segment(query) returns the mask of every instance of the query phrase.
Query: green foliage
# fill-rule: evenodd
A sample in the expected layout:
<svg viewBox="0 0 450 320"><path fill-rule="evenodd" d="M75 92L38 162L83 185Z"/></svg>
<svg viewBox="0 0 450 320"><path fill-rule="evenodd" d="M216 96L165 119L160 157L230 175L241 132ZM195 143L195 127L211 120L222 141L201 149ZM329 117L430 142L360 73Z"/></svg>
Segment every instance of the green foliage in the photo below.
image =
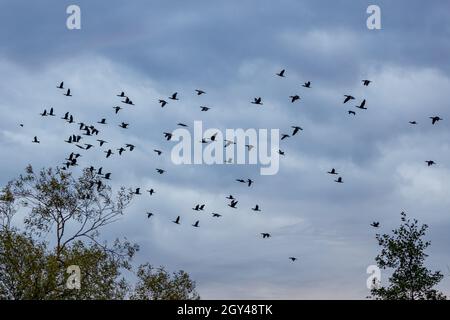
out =
<svg viewBox="0 0 450 320"><path fill-rule="evenodd" d="M139 249L137 245L117 238L111 246L99 240L100 230L105 226L116 221L120 217L133 198L132 191L121 188L114 198L110 186L102 184L100 187L94 183L101 178L86 168L77 180L71 173L58 168L54 169L43 169L37 175L29 165L26 170L25 174L7 184L0 194L0 299L191 299L199 299L195 289L195 282L191 281L187 273L180 271L171 277L162 267L155 272L149 264L139 266L137 272L138 281L135 285L126 280L134 274L132 260ZM81 271L81 289L67 289L68 276L67 268L72 265L78 266ZM11 227L12 218L19 209L27 211L23 222L24 231ZM52 239L43 242L43 234Z"/></svg>
<svg viewBox="0 0 450 320"><path fill-rule="evenodd" d="M381 248L381 252L376 258L377 265L382 269L386 269L390 268L394 270L389 280L389 286L385 287L373 288L371 291L372 296L377 299L388 300L441 300L446 298L443 294L433 288L443 279L443 275L439 271L433 272L427 269L425 265L424 266L427 255L424 251L430 246L430 242L422 240L428 228L426 224L420 226L416 219L413 220L407 219L406 213L402 212L401 217L402 224L398 228L393 230L393 234L377 234L376 238Z"/></svg>

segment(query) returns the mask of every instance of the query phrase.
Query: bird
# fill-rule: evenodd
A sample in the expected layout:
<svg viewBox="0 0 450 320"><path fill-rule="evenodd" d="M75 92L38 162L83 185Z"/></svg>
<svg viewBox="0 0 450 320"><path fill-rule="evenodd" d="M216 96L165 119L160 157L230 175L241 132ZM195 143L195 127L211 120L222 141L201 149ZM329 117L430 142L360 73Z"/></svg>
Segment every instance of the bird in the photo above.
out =
<svg viewBox="0 0 450 320"><path fill-rule="evenodd" d="M336 175L339 173L334 169L336 168L332 168L331 170L327 172L329 174Z"/></svg>
<svg viewBox="0 0 450 320"><path fill-rule="evenodd" d="M365 107L366 102L365 98L358 107L357 105L356 108L362 109L364 110L368 109Z"/></svg>
<svg viewBox="0 0 450 320"><path fill-rule="evenodd" d="M183 123L179 123L176 125L183 127L187 127L189 126Z"/></svg>
<svg viewBox="0 0 450 320"><path fill-rule="evenodd" d="M168 102L162 99L159 99L159 104L160 102L162 109L166 104L167 106Z"/></svg>
<svg viewBox="0 0 450 320"><path fill-rule="evenodd" d="M113 154L114 154L110 148L108 151L104 151L107 155L106 154L106 158L108 158Z"/></svg>
<svg viewBox="0 0 450 320"><path fill-rule="evenodd" d="M126 97L125 93L122 91L121 93L116 96L120 97Z"/></svg>
<svg viewBox="0 0 450 320"><path fill-rule="evenodd" d="M343 104L347 103L348 101L356 99L352 96L350 95L344 95L345 98Z"/></svg>
<svg viewBox="0 0 450 320"><path fill-rule="evenodd" d="M59 84L60 85L56 87L59 89L64 89L64 82L62 82Z"/></svg>
<svg viewBox="0 0 450 320"><path fill-rule="evenodd" d="M292 95L294 96L289 96L290 100L291 98L291 103L293 103L298 100L300 100L300 96L298 95Z"/></svg>
<svg viewBox="0 0 450 320"><path fill-rule="evenodd" d="M133 144L126 144L126 147L129 148L129 151L133 151L135 147Z"/></svg>
<svg viewBox="0 0 450 320"><path fill-rule="evenodd" d="M227 199L234 200L235 198L231 195L230 195L225 198Z"/></svg>
<svg viewBox="0 0 450 320"><path fill-rule="evenodd" d="M256 204L254 209L253 207L252 210L254 211L258 211L256 212L260 211L259 212L261 211L258 204Z"/></svg>
<svg viewBox="0 0 450 320"><path fill-rule="evenodd" d="M54 109L52 108L50 108L50 111L48 115L51 116L55 116L54 111Z"/></svg>
<svg viewBox="0 0 450 320"><path fill-rule="evenodd" d="M118 126L124 129L127 129L129 125L129 124L123 122Z"/></svg>
<svg viewBox="0 0 450 320"><path fill-rule="evenodd" d="M149 218L154 215L153 213L149 212L145 213L147 214L147 218Z"/></svg>
<svg viewBox="0 0 450 320"><path fill-rule="evenodd" d="M369 86L369 84L373 81L369 80L362 80L364 86Z"/></svg>
<svg viewBox="0 0 450 320"><path fill-rule="evenodd" d="M278 73L275 74L280 77L285 77L284 73L285 75L285 69L284 69L282 70Z"/></svg>
<svg viewBox="0 0 450 320"><path fill-rule="evenodd" d="M167 141L171 140L172 136L172 133L165 132L163 133Z"/></svg>
<svg viewBox="0 0 450 320"><path fill-rule="evenodd" d="M242 179L236 179L237 182L245 183L246 181Z"/></svg>
<svg viewBox="0 0 450 320"><path fill-rule="evenodd" d="M123 152L127 150L122 147L116 150L120 151L119 152L119 155L122 155Z"/></svg>
<svg viewBox="0 0 450 320"><path fill-rule="evenodd" d="M291 136L287 134L282 134L281 139L282 140L286 139L287 138Z"/></svg>
<svg viewBox="0 0 450 320"><path fill-rule="evenodd" d="M121 107L117 106L112 108L114 109L116 114L122 109Z"/></svg>
<svg viewBox="0 0 450 320"><path fill-rule="evenodd" d="M155 192L153 188L149 189L151 190L147 190L145 191L149 192L149 193L151 197Z"/></svg>
<svg viewBox="0 0 450 320"><path fill-rule="evenodd" d="M128 98L130 97L125 97L125 100L121 101L123 103L131 105L134 105L133 101Z"/></svg>
<svg viewBox="0 0 450 320"><path fill-rule="evenodd" d="M272 236L268 233L261 233L261 234L263 238L264 240L264 238L268 238Z"/></svg>
<svg viewBox="0 0 450 320"><path fill-rule="evenodd" d="M38 136L35 136L32 142L35 143L40 143L40 142L37 137Z"/></svg>
<svg viewBox="0 0 450 320"><path fill-rule="evenodd" d="M41 113L39 114L42 116L47 116L47 111L45 108L44 111Z"/></svg>
<svg viewBox="0 0 450 320"><path fill-rule="evenodd" d="M230 204L228 204L229 207L237 209L236 208L236 204L237 206L238 201L234 200L232 200Z"/></svg>
<svg viewBox="0 0 450 320"><path fill-rule="evenodd" d="M250 179L247 179L248 187L250 187L254 181Z"/></svg>
<svg viewBox="0 0 450 320"><path fill-rule="evenodd" d="M107 124L106 121L105 117L104 119L103 117L101 120L96 123L103 124Z"/></svg>
<svg viewBox="0 0 450 320"><path fill-rule="evenodd" d="M252 150L254 147L253 145L248 144L244 145L248 148L248 151Z"/></svg>
<svg viewBox="0 0 450 320"><path fill-rule="evenodd" d="M232 144L236 144L236 142L229 140L224 139L226 140L224 140L225 144L224 147L227 147L231 145Z"/></svg>
<svg viewBox="0 0 450 320"><path fill-rule="evenodd" d="M409 121L409 124L414 125L418 124L417 123L416 121Z"/></svg>
<svg viewBox="0 0 450 320"><path fill-rule="evenodd" d="M192 209L192 210L197 211L201 210L200 209L200 205L198 204L193 208Z"/></svg>
<svg viewBox="0 0 450 320"><path fill-rule="evenodd" d="M285 152L280 149L278 151L279 155L280 155L284 156L285 154Z"/></svg>
<svg viewBox="0 0 450 320"><path fill-rule="evenodd" d="M336 179L335 182L339 183L343 183L343 181L342 177L338 177L337 181Z"/></svg>
<svg viewBox="0 0 450 320"><path fill-rule="evenodd" d="M140 190L140 188L136 188L135 192L134 193L134 194L139 195L141 195Z"/></svg>
<svg viewBox="0 0 450 320"><path fill-rule="evenodd" d="M432 116L434 117L430 117L428 118L432 119L432 123L433 125L435 124L439 121L444 120L438 116Z"/></svg>
<svg viewBox="0 0 450 320"><path fill-rule="evenodd" d="M295 257L289 257L289 258L292 262L296 262L294 261L299 260Z"/></svg>
<svg viewBox="0 0 450 320"><path fill-rule="evenodd" d="M107 180L110 180L111 173L106 173L103 178Z"/></svg>
<svg viewBox="0 0 450 320"><path fill-rule="evenodd" d="M350 115L356 115L356 112L351 110L349 110L348 113Z"/></svg>
<svg viewBox="0 0 450 320"><path fill-rule="evenodd" d="M163 174L165 171L165 170L157 168L156 170L159 174Z"/></svg>
<svg viewBox="0 0 450 320"><path fill-rule="evenodd" d="M253 104L258 105L263 105L262 100L262 98L260 97L254 98L254 101L250 102Z"/></svg>
<svg viewBox="0 0 450 320"><path fill-rule="evenodd" d="M311 82L309 81L307 82L305 82L302 86L306 88L311 88Z"/></svg>
<svg viewBox="0 0 450 320"><path fill-rule="evenodd" d="M176 220L172 221L172 222L176 224L180 224L180 216L177 216Z"/></svg>
<svg viewBox="0 0 450 320"><path fill-rule="evenodd" d="M199 227L199 220L198 220L191 226L195 227Z"/></svg>
<svg viewBox="0 0 450 320"><path fill-rule="evenodd" d="M68 96L73 96L71 94L71 90L69 89L67 89L67 92L63 95L70 97Z"/></svg>
<svg viewBox="0 0 450 320"><path fill-rule="evenodd" d="M66 112L64 116L65 117L63 117L60 119L67 120L69 119L69 112Z"/></svg>
<svg viewBox="0 0 450 320"><path fill-rule="evenodd" d="M292 134L292 136L296 135L298 132L303 130L301 127L297 126L292 126L290 127L294 129L294 130Z"/></svg>
<svg viewBox="0 0 450 320"><path fill-rule="evenodd" d="M210 107L202 106L200 106L202 112L206 112L206 111L210 110Z"/></svg>
<svg viewBox="0 0 450 320"><path fill-rule="evenodd" d="M93 147L95 147L91 144L86 144L85 142L84 146L85 144L85 148L83 149L88 150Z"/></svg>
<svg viewBox="0 0 450 320"><path fill-rule="evenodd" d="M104 145L103 144L107 143L107 141L97 139L97 140L100 144L100 147Z"/></svg>
<svg viewBox="0 0 450 320"><path fill-rule="evenodd" d="M372 227L377 228L381 225L380 224L379 222L372 222L371 225Z"/></svg>
<svg viewBox="0 0 450 320"><path fill-rule="evenodd" d="M198 96L199 96L206 93L205 91L198 89L195 90Z"/></svg>
<svg viewBox="0 0 450 320"><path fill-rule="evenodd" d="M162 151L156 149L152 150L155 152L159 155L163 154L162 153Z"/></svg>
<svg viewBox="0 0 450 320"><path fill-rule="evenodd" d="M169 98L169 99L174 100L180 100L177 98L177 94L179 93L176 92L172 94Z"/></svg>
<svg viewBox="0 0 450 320"><path fill-rule="evenodd" d="M223 215L221 215L217 213L212 213L213 218L214 217L217 217L218 218L222 216Z"/></svg>
<svg viewBox="0 0 450 320"><path fill-rule="evenodd" d="M429 161L424 161L427 163L428 167L429 167L436 164L436 162L432 160L427 160Z"/></svg>

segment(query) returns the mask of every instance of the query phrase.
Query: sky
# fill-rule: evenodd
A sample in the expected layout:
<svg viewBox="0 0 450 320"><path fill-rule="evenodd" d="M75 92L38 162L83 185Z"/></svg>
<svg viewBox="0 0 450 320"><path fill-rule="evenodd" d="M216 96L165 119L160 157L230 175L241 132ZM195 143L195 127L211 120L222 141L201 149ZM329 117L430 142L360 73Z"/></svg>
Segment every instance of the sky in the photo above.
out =
<svg viewBox="0 0 450 320"><path fill-rule="evenodd" d="M137 196L120 221L107 227L101 235L105 240L123 236L141 246L135 263L149 262L172 271L183 269L192 276L203 299L363 299L368 295L366 270L378 253L375 232L388 232L400 224L400 211L429 225L429 267L447 275L438 287L450 295L449 245L450 210L450 123L450 65L448 61L450 50L449 1L302 1L298 0L264 1L45 1L4 0L0 2L0 73L4 81L0 81L0 184L6 184L30 164L37 168L59 165L74 148L62 141L78 130L59 119L69 110L77 121L94 122L106 117L108 124L100 133L117 148L126 143L137 145L135 151L107 159L99 147L84 154L79 164L101 166L112 175L112 185L157 190L155 196ZM165 141L162 132L171 132L180 121L192 127L195 121L202 121L204 128L280 129L280 133L290 133L294 124L305 129L297 135L281 141L280 147L284 152L277 175L261 176L256 165L174 165L169 156L174 143ZM81 30L68 30L66 8L74 3L81 8ZM366 8L373 4L381 8L381 30L368 30ZM136 103L115 115L112 107L121 104L116 95L123 90ZM177 91L180 100L161 108L157 100L166 98ZM345 181L338 185L327 172L335 167ZM74 96L67 98L56 87L63 80ZM38 116L43 109L53 107L57 116L51 119ZM227 207L229 193L240 200L237 210ZM234 180L248 177L256 182L250 188ZM204 213L190 210L197 203L207 205ZM265 105L257 107L249 102L261 95ZM445 119L434 126L428 117L437 115ZM344 94L352 94L356 100L343 104ZM300 94L300 102L290 103L289 95ZM372 220L381 222L379 231L369 227ZM183 218L180 227L171 222L178 214ZM354 108L365 98L368 110ZM123 121L131 124L127 131L116 126ZM273 237L262 240L260 232L269 232ZM427 167L425 160L436 160L437 166ZM200 104L212 107L208 112L200 112ZM250 209L257 203L263 212L255 213ZM206 90L206 95L196 96L194 89ZM158 175L154 168L165 168L166 174ZM382 283L386 283L388 273L382 270ZM274 75L285 68L286 78ZM222 214L222 218L212 218L211 211ZM361 79L374 81L366 88ZM310 90L300 85L311 80ZM160 158L151 150L164 150ZM294 264L288 259L291 255L299 258ZM190 226L200 219L200 229ZM40 145L30 143L38 135ZM156 214L147 220L147 210Z"/></svg>

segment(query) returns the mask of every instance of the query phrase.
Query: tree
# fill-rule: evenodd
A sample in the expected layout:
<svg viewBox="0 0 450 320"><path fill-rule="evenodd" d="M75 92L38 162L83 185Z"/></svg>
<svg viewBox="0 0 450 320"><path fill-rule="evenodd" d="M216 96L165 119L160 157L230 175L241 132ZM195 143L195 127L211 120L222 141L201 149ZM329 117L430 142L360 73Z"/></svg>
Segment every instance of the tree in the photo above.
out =
<svg viewBox="0 0 450 320"><path fill-rule="evenodd" d="M102 182L102 177L90 169L85 169L80 177L75 178L72 173L61 169L44 169L36 174L29 165L24 174L7 184L0 194L0 299L123 299L127 298L142 299L147 297L137 291L150 295L156 287L154 283L140 281L135 285L127 281L124 272L134 273L132 259L139 250L139 246L128 241L116 239L111 246L100 240L100 230L107 225L116 221L132 201L133 195L132 191L121 187L114 198L111 187ZM171 299L199 297L195 290L195 282L191 281L186 273L179 271L179 277L160 277L161 283L156 284L163 294L157 296L163 299ZM69 276L66 269L72 265L78 266L82 272L80 290L68 289L67 284ZM26 215L23 222L24 230L12 226L12 219L18 211ZM138 267L138 279L142 271L151 265L146 264Z"/></svg>
<svg viewBox="0 0 450 320"><path fill-rule="evenodd" d="M407 218L406 214L402 211L401 216L402 224L390 234L376 235L376 239L381 247L381 252L376 258L377 266L382 269L393 268L393 272L389 280L389 285L386 287L378 287L374 286L371 290L371 294L375 299L386 300L442 300L447 298L442 293L433 288L442 280L443 276L439 271L433 272L427 269L425 265L425 260L428 256L424 251L429 247L431 243L422 239L425 235L428 225L420 225L416 219L411 220Z"/></svg>
<svg viewBox="0 0 450 320"><path fill-rule="evenodd" d="M156 269L147 263L139 267L137 273L138 279L138 283L136 284L135 291L131 298L139 300L197 300L201 299L195 290L195 283L190 279L188 274L181 270L176 273L174 272L172 276L162 267Z"/></svg>

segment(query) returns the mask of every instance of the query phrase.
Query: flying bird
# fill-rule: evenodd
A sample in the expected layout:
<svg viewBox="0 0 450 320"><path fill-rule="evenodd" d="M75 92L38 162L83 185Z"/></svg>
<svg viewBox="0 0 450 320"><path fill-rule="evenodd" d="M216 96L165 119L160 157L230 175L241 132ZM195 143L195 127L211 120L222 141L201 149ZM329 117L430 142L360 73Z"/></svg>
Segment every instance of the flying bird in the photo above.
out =
<svg viewBox="0 0 450 320"><path fill-rule="evenodd" d="M344 95L345 99L343 103L345 104L346 103L351 100L352 100L356 99L352 96L350 95Z"/></svg>
<svg viewBox="0 0 450 320"><path fill-rule="evenodd" d="M291 103L293 103L298 100L300 100L300 96L298 95L292 95L294 96L289 96L290 100L291 98Z"/></svg>
<svg viewBox="0 0 450 320"><path fill-rule="evenodd" d="M210 107L202 106L200 106L201 110L201 111L206 112L206 111L210 110Z"/></svg>
<svg viewBox="0 0 450 320"><path fill-rule="evenodd" d="M351 110L349 110L348 113L350 115L356 115L356 112Z"/></svg>
<svg viewBox="0 0 450 320"><path fill-rule="evenodd" d="M157 168L156 170L159 174L163 174L165 171L165 170Z"/></svg>
<svg viewBox="0 0 450 320"><path fill-rule="evenodd" d="M254 209L253 207L252 210L254 211L260 212L261 211L258 204L256 204Z"/></svg>
<svg viewBox="0 0 450 320"><path fill-rule="evenodd" d="M172 133L165 132L163 133L167 141L171 140L172 136Z"/></svg>
<svg viewBox="0 0 450 320"><path fill-rule="evenodd" d="M71 95L71 91L69 88L66 93L63 95L70 97L68 96L73 96Z"/></svg>
<svg viewBox="0 0 450 320"><path fill-rule="evenodd" d="M179 216L175 219L177 220L171 221L176 224L180 224L180 216Z"/></svg>
<svg viewBox="0 0 450 320"><path fill-rule="evenodd" d="M371 225L372 227L377 228L381 225L380 224L379 222L372 222Z"/></svg>
<svg viewBox="0 0 450 320"><path fill-rule="evenodd" d="M430 117L428 118L432 119L432 123L433 125L435 124L439 121L444 120L438 116L432 116L434 117Z"/></svg>
<svg viewBox="0 0 450 320"><path fill-rule="evenodd" d="M117 106L112 108L115 110L115 114L116 114L122 109L124 109L118 106Z"/></svg>
<svg viewBox="0 0 450 320"><path fill-rule="evenodd" d="M106 158L108 158L113 154L114 154L110 148L108 151L104 151L107 155L106 154Z"/></svg>
<svg viewBox="0 0 450 320"><path fill-rule="evenodd" d="M199 220L198 220L191 226L195 227L199 227Z"/></svg>
<svg viewBox="0 0 450 320"><path fill-rule="evenodd" d="M176 92L172 94L169 98L169 99L174 100L180 100L177 98L177 94L179 93Z"/></svg>
<svg viewBox="0 0 450 320"><path fill-rule="evenodd" d="M104 144L108 142L106 141L97 139L97 140L100 144L100 147L104 145Z"/></svg>
<svg viewBox="0 0 450 320"><path fill-rule="evenodd" d="M282 70L278 73L275 74L280 77L285 77L284 73L285 75L285 69L284 69Z"/></svg>
<svg viewBox="0 0 450 320"><path fill-rule="evenodd" d="M152 150L158 154L158 156L162 154L162 151L156 149Z"/></svg>
<svg viewBox="0 0 450 320"><path fill-rule="evenodd" d="M287 134L282 134L281 139L282 140L286 139L287 138L291 136Z"/></svg>
<svg viewBox="0 0 450 320"><path fill-rule="evenodd" d="M268 238L272 236L268 233L261 233L261 234L263 238L264 240L264 238Z"/></svg>
<svg viewBox="0 0 450 320"><path fill-rule="evenodd" d="M106 121L105 117L104 119L103 117L101 120L96 123L103 124L107 124Z"/></svg>
<svg viewBox="0 0 450 320"><path fill-rule="evenodd" d="M258 105L263 105L262 100L262 98L260 97L254 98L254 101L250 102L253 104Z"/></svg>
<svg viewBox="0 0 450 320"><path fill-rule="evenodd" d="M301 127L297 126L292 126L290 127L294 129L294 130L292 134L292 136L296 135L298 132L303 130Z"/></svg>
<svg viewBox="0 0 450 320"><path fill-rule="evenodd" d="M129 124L123 122L118 126L124 129L128 129Z"/></svg>
<svg viewBox="0 0 450 320"><path fill-rule="evenodd" d="M147 190L145 191L149 192L149 193L151 197L155 192L153 188L149 189L151 190Z"/></svg>
<svg viewBox="0 0 450 320"><path fill-rule="evenodd" d="M250 187L254 181L250 179L247 179L248 187Z"/></svg>
<svg viewBox="0 0 450 320"><path fill-rule="evenodd" d="M40 142L37 137L38 136L35 136L32 142L35 143L40 143Z"/></svg>
<svg viewBox="0 0 450 320"><path fill-rule="evenodd" d="M298 259L295 257L289 257L289 259L293 262L294 262Z"/></svg>
<svg viewBox="0 0 450 320"><path fill-rule="evenodd" d="M409 121L409 124L414 125L418 124L417 123L416 121Z"/></svg>
<svg viewBox="0 0 450 320"><path fill-rule="evenodd" d="M237 206L238 201L234 200L232 200L230 204L228 204L229 207L237 209L236 208L236 204Z"/></svg>
<svg viewBox="0 0 450 320"><path fill-rule="evenodd" d="M62 82L59 84L60 85L56 87L59 89L64 89L64 82Z"/></svg>
<svg viewBox="0 0 450 320"><path fill-rule="evenodd" d="M327 172L329 174L336 175L339 173L334 169L336 168L332 168L331 170Z"/></svg>
<svg viewBox="0 0 450 320"><path fill-rule="evenodd" d="M305 82L302 86L306 88L311 88L311 82L309 81L307 82Z"/></svg>
<svg viewBox="0 0 450 320"><path fill-rule="evenodd" d="M145 213L147 214L147 218L149 218L154 215L153 213L149 212Z"/></svg>
<svg viewBox="0 0 450 320"><path fill-rule="evenodd" d="M364 86L369 86L369 84L373 81L369 80L362 80Z"/></svg>
<svg viewBox="0 0 450 320"><path fill-rule="evenodd" d="M429 161L424 161L427 163L428 167L429 167L436 164L436 162L432 160L427 160Z"/></svg>
<svg viewBox="0 0 450 320"><path fill-rule="evenodd" d="M357 108L365 110L368 108L365 107L366 101L366 99L364 99L359 106L356 106L356 108Z"/></svg>
<svg viewBox="0 0 450 320"><path fill-rule="evenodd" d="M339 183L343 183L343 181L342 177L338 177L337 181L336 179L335 182Z"/></svg>
<svg viewBox="0 0 450 320"><path fill-rule="evenodd" d="M206 93L206 92L202 90L197 89L195 90L198 96L199 96Z"/></svg>
<svg viewBox="0 0 450 320"><path fill-rule="evenodd" d="M136 188L135 192L134 193L134 194L139 195L141 195L140 190L140 188Z"/></svg>
<svg viewBox="0 0 450 320"><path fill-rule="evenodd" d="M162 99L160 99L159 102L160 103L162 108L166 105L168 104L168 102Z"/></svg>
<svg viewBox="0 0 450 320"><path fill-rule="evenodd" d="M218 218L222 216L223 215L221 215L217 213L212 213L212 216Z"/></svg>
<svg viewBox="0 0 450 320"><path fill-rule="evenodd" d="M121 93L116 96L120 97L126 97L125 93L122 91Z"/></svg>

